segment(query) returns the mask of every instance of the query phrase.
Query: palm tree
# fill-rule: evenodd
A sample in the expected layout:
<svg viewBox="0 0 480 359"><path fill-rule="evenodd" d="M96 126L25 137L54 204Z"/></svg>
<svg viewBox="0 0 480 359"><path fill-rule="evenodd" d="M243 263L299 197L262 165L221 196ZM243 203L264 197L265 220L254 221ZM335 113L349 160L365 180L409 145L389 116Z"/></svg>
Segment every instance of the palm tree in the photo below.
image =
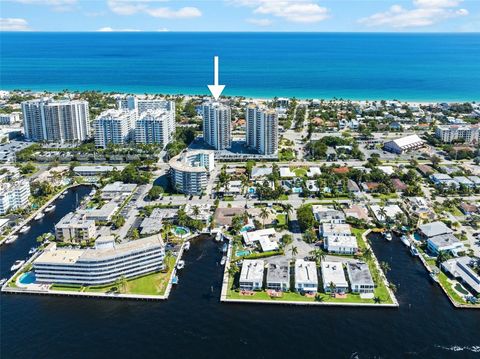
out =
<svg viewBox="0 0 480 359"><path fill-rule="evenodd" d="M192 213L195 218L197 218L199 216L200 212L200 207L199 209L198 205L194 205L192 208Z"/></svg>
<svg viewBox="0 0 480 359"><path fill-rule="evenodd" d="M293 211L293 205L289 203L287 203L283 205L283 207L284 209L287 214L287 220L289 223L290 215Z"/></svg>
<svg viewBox="0 0 480 359"><path fill-rule="evenodd" d="M381 263L380 261L380 267L385 274L391 269L389 264L386 262L382 261Z"/></svg>
<svg viewBox="0 0 480 359"><path fill-rule="evenodd" d="M452 258L451 252L443 250L445 251L440 251L437 257L436 262L437 266L440 266L440 264Z"/></svg>
<svg viewBox="0 0 480 359"><path fill-rule="evenodd" d="M335 295L335 291L336 287L335 283L333 283L333 281L329 283L329 290L331 294L331 296L334 296Z"/></svg>
<svg viewBox="0 0 480 359"><path fill-rule="evenodd" d="M231 264L233 265L230 265L227 271L230 277L234 277L236 274L237 273L239 272L239 267L235 264Z"/></svg>
<svg viewBox="0 0 480 359"><path fill-rule="evenodd" d="M324 260L326 256L324 252L320 249L315 249L310 252L310 253L314 259L318 267L319 265L320 267L320 263Z"/></svg>
<svg viewBox="0 0 480 359"><path fill-rule="evenodd" d="M372 256L372 250L370 248L366 248L368 249L365 249L363 253L363 257L367 262L371 260Z"/></svg>
<svg viewBox="0 0 480 359"><path fill-rule="evenodd" d="M386 210L384 206L380 207L378 212L379 216L380 217L381 217L382 217L385 223L387 222L387 214ZM379 220L381 219L379 217Z"/></svg>
<svg viewBox="0 0 480 359"><path fill-rule="evenodd" d="M382 300L383 301L381 297L377 296L375 297L374 298L374 302L377 304L381 304Z"/></svg>
<svg viewBox="0 0 480 359"><path fill-rule="evenodd" d="M172 229L172 226L170 222L165 222L163 225L163 226L162 230L165 237L166 242L168 242L168 238L170 233Z"/></svg>
<svg viewBox="0 0 480 359"><path fill-rule="evenodd" d="M263 207L260 212L259 216L262 220L263 228L265 228L265 221L269 216L269 212L266 207Z"/></svg>
<svg viewBox="0 0 480 359"><path fill-rule="evenodd" d="M296 255L298 255L298 248L296 246L292 246L290 249L291 255L293 259L294 257L295 259Z"/></svg>

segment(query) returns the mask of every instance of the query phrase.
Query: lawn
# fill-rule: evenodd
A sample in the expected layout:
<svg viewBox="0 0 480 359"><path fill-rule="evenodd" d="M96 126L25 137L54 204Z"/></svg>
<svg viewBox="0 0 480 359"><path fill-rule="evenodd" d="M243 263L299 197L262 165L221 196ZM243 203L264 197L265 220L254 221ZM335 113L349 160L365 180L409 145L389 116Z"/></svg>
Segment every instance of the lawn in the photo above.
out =
<svg viewBox="0 0 480 359"><path fill-rule="evenodd" d="M392 199L396 199L398 198L398 194L394 193L386 194L381 194L375 193L371 195L375 198L377 198L385 200Z"/></svg>
<svg viewBox="0 0 480 359"><path fill-rule="evenodd" d="M448 283L448 278L445 273L441 272L438 275L439 282L446 291L448 294L456 303L461 304L466 304L466 301L453 289L452 285L449 281Z"/></svg>
<svg viewBox="0 0 480 359"><path fill-rule="evenodd" d="M287 217L286 214L279 214L276 216L277 224L281 226L286 225L287 221Z"/></svg>

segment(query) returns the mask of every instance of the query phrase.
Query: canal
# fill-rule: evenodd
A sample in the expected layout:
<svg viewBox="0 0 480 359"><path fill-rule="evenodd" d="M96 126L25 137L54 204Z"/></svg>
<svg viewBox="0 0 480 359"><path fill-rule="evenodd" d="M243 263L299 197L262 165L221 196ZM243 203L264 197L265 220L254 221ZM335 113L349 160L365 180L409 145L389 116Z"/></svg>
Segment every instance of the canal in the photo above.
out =
<svg viewBox="0 0 480 359"><path fill-rule="evenodd" d="M391 242L374 238L372 245L379 260L388 262L392 270L386 275L398 288L397 295L401 308L364 308L310 307L246 304L221 304L219 300L222 269L219 264L221 257L218 244L208 238L198 238L185 257L186 265L181 274L179 284L172 292L168 301L162 302L131 301L20 295L1 295L1 358L210 358L360 358L478 358L480 354L480 311L454 309L438 286L431 284L419 260L412 258L398 238ZM57 204L57 212L51 220L46 216L42 224L8 247L1 247L2 276L6 275L13 260L24 257L43 229L51 230L53 223L75 206L76 193L84 196L89 190L79 188L70 192L63 201Z"/></svg>

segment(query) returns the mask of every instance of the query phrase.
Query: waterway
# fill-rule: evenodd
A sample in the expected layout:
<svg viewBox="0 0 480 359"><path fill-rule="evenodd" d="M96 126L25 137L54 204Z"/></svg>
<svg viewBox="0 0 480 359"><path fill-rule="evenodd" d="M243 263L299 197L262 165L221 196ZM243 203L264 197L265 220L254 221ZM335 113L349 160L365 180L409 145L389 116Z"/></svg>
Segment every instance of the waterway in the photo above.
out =
<svg viewBox="0 0 480 359"><path fill-rule="evenodd" d="M366 358L478 358L480 354L480 311L458 310L453 307L438 286L432 284L419 260L412 258L398 239L388 243L380 238L372 241L373 248L379 259L390 263L391 269L387 276L398 288L397 296L401 306L397 309L383 308L302 307L293 306L219 303L222 268L219 264L222 255L218 244L208 238L196 239L185 257L186 266L180 274L180 282L165 302L131 301L1 294L1 348L0 357L4 359L17 358L233 358ZM43 229L51 230L53 223L47 215L39 228L35 228L10 247L1 247L1 275L5 276L12 261L23 257ZM80 188L72 191L57 206L56 220L74 207L75 192L86 193L85 189Z"/></svg>

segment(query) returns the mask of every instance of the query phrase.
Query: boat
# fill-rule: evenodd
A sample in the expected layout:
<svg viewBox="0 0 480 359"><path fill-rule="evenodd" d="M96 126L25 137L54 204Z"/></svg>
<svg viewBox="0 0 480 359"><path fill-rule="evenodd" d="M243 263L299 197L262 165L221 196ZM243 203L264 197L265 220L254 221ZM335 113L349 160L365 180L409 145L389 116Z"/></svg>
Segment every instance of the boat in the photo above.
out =
<svg viewBox="0 0 480 359"><path fill-rule="evenodd" d="M62 194L58 197L61 199L63 199L65 196L65 194Z"/></svg>
<svg viewBox="0 0 480 359"><path fill-rule="evenodd" d="M38 249L37 247L33 247L29 250L28 254L31 255L35 253L35 251L36 253Z"/></svg>
<svg viewBox="0 0 480 359"><path fill-rule="evenodd" d="M25 262L24 260L18 260L10 267L12 268L10 268L12 272L17 270L22 267Z"/></svg>
<svg viewBox="0 0 480 359"><path fill-rule="evenodd" d="M4 286L2 285L4 284L7 282L7 278L4 278L0 279L0 286Z"/></svg>
<svg viewBox="0 0 480 359"><path fill-rule="evenodd" d="M439 282L437 274L435 271L433 271L429 273L429 275L432 281L436 282L437 283Z"/></svg>
<svg viewBox="0 0 480 359"><path fill-rule="evenodd" d="M185 265L185 262L183 260L179 260L176 267L178 268L176 269L183 269Z"/></svg>
<svg viewBox="0 0 480 359"><path fill-rule="evenodd" d="M221 242L223 239L222 233L221 232L217 232L215 239L217 242Z"/></svg>
<svg viewBox="0 0 480 359"><path fill-rule="evenodd" d="M30 226L26 225L25 226L21 228L19 232L21 233L25 233L30 230Z"/></svg>
<svg viewBox="0 0 480 359"><path fill-rule="evenodd" d="M222 246L222 252L225 253L227 252L228 246L226 243Z"/></svg>
<svg viewBox="0 0 480 359"><path fill-rule="evenodd" d="M44 213L40 212L34 217L35 220L39 220L43 218L44 217Z"/></svg>
<svg viewBox="0 0 480 359"><path fill-rule="evenodd" d="M410 252L412 256L419 256L419 252L417 248L412 244L410 247Z"/></svg>
<svg viewBox="0 0 480 359"><path fill-rule="evenodd" d="M223 256L220 263L222 266L225 265L227 258L226 256Z"/></svg>
<svg viewBox="0 0 480 359"><path fill-rule="evenodd" d="M175 275L172 279L172 284L174 285L178 284L178 277L176 276Z"/></svg>
<svg viewBox="0 0 480 359"><path fill-rule="evenodd" d="M185 242L184 246L184 250L188 251L189 250L191 245L190 242L186 241L188 242Z"/></svg>
<svg viewBox="0 0 480 359"><path fill-rule="evenodd" d="M46 207L45 212L47 213L53 211L56 207L56 206L52 204L53 205L48 205L50 206Z"/></svg>
<svg viewBox="0 0 480 359"><path fill-rule="evenodd" d="M409 240L407 236L405 235L403 235L400 237L403 244L404 244L408 247L410 247L410 245L411 245Z"/></svg>
<svg viewBox="0 0 480 359"><path fill-rule="evenodd" d="M10 236L6 241L5 239L5 244L10 244L17 240L18 238L18 236L14 235Z"/></svg>
<svg viewBox="0 0 480 359"><path fill-rule="evenodd" d="M390 232L384 232L383 235L384 237L387 241L391 241L392 240L392 236Z"/></svg>

